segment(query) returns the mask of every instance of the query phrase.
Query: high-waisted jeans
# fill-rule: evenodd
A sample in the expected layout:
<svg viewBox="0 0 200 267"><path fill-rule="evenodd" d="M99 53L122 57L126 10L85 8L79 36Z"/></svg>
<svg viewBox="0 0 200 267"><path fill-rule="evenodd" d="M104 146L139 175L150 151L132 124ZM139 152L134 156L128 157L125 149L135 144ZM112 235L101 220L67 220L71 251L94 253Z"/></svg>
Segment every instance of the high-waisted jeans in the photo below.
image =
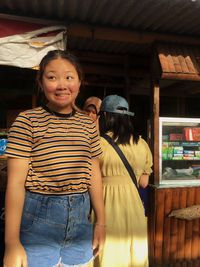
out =
<svg viewBox="0 0 200 267"><path fill-rule="evenodd" d="M92 241L93 237L93 229L92 225L88 220L90 208L90 202L88 192L82 194L74 195L55 196L26 192L24 206L21 223L21 229L20 236L22 244L26 250L28 261L28 267L49 267L56 266L59 264L64 267L84 265L93 259Z"/></svg>

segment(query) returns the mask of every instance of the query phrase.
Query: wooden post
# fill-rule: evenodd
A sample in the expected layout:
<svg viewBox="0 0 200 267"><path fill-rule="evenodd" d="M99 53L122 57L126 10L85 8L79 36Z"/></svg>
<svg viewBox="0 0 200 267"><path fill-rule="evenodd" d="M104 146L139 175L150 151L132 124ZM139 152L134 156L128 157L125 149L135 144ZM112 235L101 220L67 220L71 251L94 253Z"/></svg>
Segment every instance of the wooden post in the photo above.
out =
<svg viewBox="0 0 200 267"><path fill-rule="evenodd" d="M153 184L159 184L159 100L160 92L159 81L154 79L153 81L152 79L151 92L151 108L152 106L151 115L151 150L153 154L153 173L154 179Z"/></svg>
<svg viewBox="0 0 200 267"><path fill-rule="evenodd" d="M124 94L126 99L130 106L130 92L131 88L130 81L130 66L129 57L127 54L124 58L124 75L125 81Z"/></svg>

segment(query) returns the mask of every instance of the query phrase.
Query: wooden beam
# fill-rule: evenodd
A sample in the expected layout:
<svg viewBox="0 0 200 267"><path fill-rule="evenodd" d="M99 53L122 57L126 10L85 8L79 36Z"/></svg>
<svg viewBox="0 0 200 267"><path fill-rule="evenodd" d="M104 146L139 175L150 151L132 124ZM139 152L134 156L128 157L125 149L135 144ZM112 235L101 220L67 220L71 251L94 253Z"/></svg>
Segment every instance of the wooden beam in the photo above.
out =
<svg viewBox="0 0 200 267"><path fill-rule="evenodd" d="M83 69L84 73L93 74L103 75L108 76L124 76L124 71L123 67L117 66L102 65L92 64L88 63L88 64L84 62L84 63L81 64ZM143 70L137 69L130 69L130 76L132 77L139 78L143 78L143 79L151 77L148 70L141 69Z"/></svg>
<svg viewBox="0 0 200 267"><path fill-rule="evenodd" d="M124 84L108 82L92 82L88 80L87 80L83 82L83 85L86 86L103 87L102 88L106 87L107 88L113 88L120 89L124 87Z"/></svg>
<svg viewBox="0 0 200 267"><path fill-rule="evenodd" d="M171 73L162 73L161 78L162 79L169 79L178 80L193 81L200 81L200 75L185 74Z"/></svg>
<svg viewBox="0 0 200 267"><path fill-rule="evenodd" d="M151 44L156 41L158 41L170 43L177 43L188 44L199 45L200 43L200 38L196 37L180 36L173 34L164 34L152 32L132 31L134 30L121 29L101 27L93 26L95 25L90 25L75 23L70 23L68 26L68 36L81 37L83 38L94 39L104 40L115 41L131 43L142 44Z"/></svg>
<svg viewBox="0 0 200 267"><path fill-rule="evenodd" d="M87 62L98 63L111 64L116 65L114 64L123 65L124 63L124 55L118 55L106 53L86 51L76 50L71 50L71 51L80 61L81 62ZM129 59L131 67L132 66L143 67L147 67L147 69L150 65L150 57L148 56L143 56L129 55Z"/></svg>

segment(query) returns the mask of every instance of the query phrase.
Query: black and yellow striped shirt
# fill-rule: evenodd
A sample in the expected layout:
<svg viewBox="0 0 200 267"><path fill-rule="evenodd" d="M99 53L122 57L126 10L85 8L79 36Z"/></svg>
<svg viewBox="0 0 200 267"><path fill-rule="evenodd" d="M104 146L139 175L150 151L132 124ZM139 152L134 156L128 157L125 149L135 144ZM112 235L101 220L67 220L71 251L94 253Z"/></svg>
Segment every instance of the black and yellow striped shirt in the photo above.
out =
<svg viewBox="0 0 200 267"><path fill-rule="evenodd" d="M97 157L101 154L101 150L99 140L94 122L90 118L83 114L76 112L70 117L66 117L56 116L43 107L39 107L34 109L28 110L20 113L10 129L6 151L5 155L9 157L26 158L30 160L28 173L25 185L26 189L33 192L48 194L72 194L81 193L87 191L91 183L91 159Z"/></svg>

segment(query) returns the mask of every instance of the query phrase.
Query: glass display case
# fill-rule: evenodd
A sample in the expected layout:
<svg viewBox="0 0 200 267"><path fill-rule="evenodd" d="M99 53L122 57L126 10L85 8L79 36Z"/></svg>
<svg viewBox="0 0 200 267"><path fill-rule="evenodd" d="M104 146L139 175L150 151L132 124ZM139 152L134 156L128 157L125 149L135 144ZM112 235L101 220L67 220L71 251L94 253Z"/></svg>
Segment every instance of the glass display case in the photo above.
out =
<svg viewBox="0 0 200 267"><path fill-rule="evenodd" d="M178 118L160 117L159 120L159 168L160 184L174 184L193 185L195 184L200 185L200 119L182 118Z"/></svg>

